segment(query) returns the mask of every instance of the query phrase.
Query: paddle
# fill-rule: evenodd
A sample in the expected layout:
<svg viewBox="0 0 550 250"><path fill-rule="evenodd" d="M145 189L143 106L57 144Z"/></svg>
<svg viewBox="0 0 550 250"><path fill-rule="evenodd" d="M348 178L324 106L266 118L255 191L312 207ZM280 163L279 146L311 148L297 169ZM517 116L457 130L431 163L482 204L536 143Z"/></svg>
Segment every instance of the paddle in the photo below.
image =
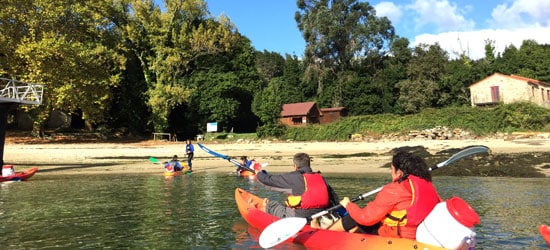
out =
<svg viewBox="0 0 550 250"><path fill-rule="evenodd" d="M150 157L149 160L150 161L157 164L161 164L162 166L163 163L159 161L155 158L154 157Z"/></svg>
<svg viewBox="0 0 550 250"><path fill-rule="evenodd" d="M198 146L206 152L216 157L224 159L229 161L236 165L238 167L244 169L253 173L255 173L255 170L250 168L243 165L239 162L226 155L221 154L211 150L207 148L203 145L199 143L197 143Z"/></svg>
<svg viewBox="0 0 550 250"><path fill-rule="evenodd" d="M289 217L278 220L266 227L261 234L259 238L259 243L262 248L270 248L283 242L297 233L310 221L326 214L341 207L341 205L339 204L325 210L317 213L307 218L293 217ZM431 171L446 166L462 158L475 154L488 152L489 148L482 146L471 146L453 155L447 160L428 169ZM379 187L379 188L363 194L351 200L351 202L356 202L381 191L383 187Z"/></svg>

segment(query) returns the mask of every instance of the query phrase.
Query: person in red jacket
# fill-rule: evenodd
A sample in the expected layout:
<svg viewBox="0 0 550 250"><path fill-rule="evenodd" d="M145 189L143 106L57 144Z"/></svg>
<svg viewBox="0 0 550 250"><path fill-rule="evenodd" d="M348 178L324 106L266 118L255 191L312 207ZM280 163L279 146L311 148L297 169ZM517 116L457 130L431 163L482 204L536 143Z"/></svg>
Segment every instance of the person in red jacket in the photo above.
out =
<svg viewBox="0 0 550 250"><path fill-rule="evenodd" d="M392 182L383 187L380 192L373 201L369 203L363 208L351 202L348 197L344 197L339 203L348 210L348 215L343 217L328 229L332 230L356 232L381 235L381 236L398 237L415 239L417 226L426 218L431 211L441 200L434 187L431 182L431 174L425 162L422 158L406 152L398 152L392 157L391 172Z"/></svg>
<svg viewBox="0 0 550 250"><path fill-rule="evenodd" d="M310 156L305 153L298 153L293 156L294 171L287 173L275 175L270 174L263 170L260 171L256 170L256 177L259 182L267 186L268 188L282 192L288 195L284 204L280 202L264 199L264 206L266 212L280 218L291 217L307 217L323 210L338 202L337 196L333 190L321 174L317 172L313 172L310 166Z"/></svg>

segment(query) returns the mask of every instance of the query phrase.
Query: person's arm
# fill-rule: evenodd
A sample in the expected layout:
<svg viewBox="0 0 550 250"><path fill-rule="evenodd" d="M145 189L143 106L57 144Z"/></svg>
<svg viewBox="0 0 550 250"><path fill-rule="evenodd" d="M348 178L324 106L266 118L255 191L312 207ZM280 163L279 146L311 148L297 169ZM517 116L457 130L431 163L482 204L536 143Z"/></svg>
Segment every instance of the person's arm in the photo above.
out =
<svg viewBox="0 0 550 250"><path fill-rule="evenodd" d="M404 199L410 199L410 196L403 192L398 185L390 185L385 186L376 197L373 201L367 204L364 208L360 208L357 204L350 202L348 197L348 202L345 207L348 212L353 219L359 224L368 226L373 225L383 220L387 214L394 210L396 205Z"/></svg>
<svg viewBox="0 0 550 250"><path fill-rule="evenodd" d="M303 183L300 184L300 180L304 180L301 174L297 172L294 172L276 175L272 175L268 173L264 170L258 171L256 177L258 181L267 186L276 188L285 190L277 190L283 192L292 193L298 185L303 185Z"/></svg>

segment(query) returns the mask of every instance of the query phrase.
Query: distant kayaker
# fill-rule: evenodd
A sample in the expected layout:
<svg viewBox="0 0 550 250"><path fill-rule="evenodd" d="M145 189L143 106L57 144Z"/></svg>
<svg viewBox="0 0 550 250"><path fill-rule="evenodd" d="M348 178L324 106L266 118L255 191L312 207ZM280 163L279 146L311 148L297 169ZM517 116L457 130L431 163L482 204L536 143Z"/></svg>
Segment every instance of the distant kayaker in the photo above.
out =
<svg viewBox="0 0 550 250"><path fill-rule="evenodd" d="M178 160L178 156L176 155L174 155L170 161L165 163L165 165L164 166L167 172L171 172L182 171L183 169L183 168L179 162Z"/></svg>
<svg viewBox="0 0 550 250"><path fill-rule="evenodd" d="M249 161L247 156L241 156L240 158L240 162L241 166L237 166L236 169L236 173L239 174L244 171L248 171L243 168L243 167L256 171L257 171L261 170L261 165L253 159L250 160Z"/></svg>
<svg viewBox="0 0 550 250"><path fill-rule="evenodd" d="M285 204L275 201L264 199L265 206L265 212L281 218L290 217L307 217L323 210L338 202L338 198L331 187L320 173L314 173L310 166L310 156L305 153L298 153L293 156L294 171L288 173L277 175L268 174L265 170L256 171L256 178L263 184L276 190L288 194Z"/></svg>
<svg viewBox="0 0 550 250"><path fill-rule="evenodd" d="M349 214L343 217L329 228L331 230L357 232L393 237L398 237L415 239L417 227L428 215L431 211L441 200L434 187L431 181L431 174L425 162L422 158L406 152L398 152L393 157L390 169L391 172L392 182L383 187L374 200L362 208L351 202L348 197L344 197L340 204L345 207Z"/></svg>
<svg viewBox="0 0 550 250"><path fill-rule="evenodd" d="M192 140L187 140L186 143L186 148L187 160L187 164L189 168L189 171L192 171L192 161L194 154L194 147L191 141Z"/></svg>

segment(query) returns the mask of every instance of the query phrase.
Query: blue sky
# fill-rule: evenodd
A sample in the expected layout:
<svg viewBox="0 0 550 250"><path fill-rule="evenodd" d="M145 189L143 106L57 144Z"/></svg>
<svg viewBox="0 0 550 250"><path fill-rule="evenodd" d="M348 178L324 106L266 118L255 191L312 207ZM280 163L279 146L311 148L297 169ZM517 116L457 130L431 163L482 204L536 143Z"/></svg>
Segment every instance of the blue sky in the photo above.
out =
<svg viewBox="0 0 550 250"><path fill-rule="evenodd" d="M400 1L368 1L375 8L378 16L387 16L391 21L399 36L408 38L412 45L423 43L431 44L437 42L447 51L451 57L462 51L468 54L473 59L484 57L484 40L494 40L497 51L501 51L511 44L519 47L524 39L533 39L542 44L550 44L550 0L402 0ZM236 26L240 33L248 37L256 49L302 56L305 44L294 19L294 14L297 9L295 0L206 0L209 11L216 17L222 14L227 16Z"/></svg>

